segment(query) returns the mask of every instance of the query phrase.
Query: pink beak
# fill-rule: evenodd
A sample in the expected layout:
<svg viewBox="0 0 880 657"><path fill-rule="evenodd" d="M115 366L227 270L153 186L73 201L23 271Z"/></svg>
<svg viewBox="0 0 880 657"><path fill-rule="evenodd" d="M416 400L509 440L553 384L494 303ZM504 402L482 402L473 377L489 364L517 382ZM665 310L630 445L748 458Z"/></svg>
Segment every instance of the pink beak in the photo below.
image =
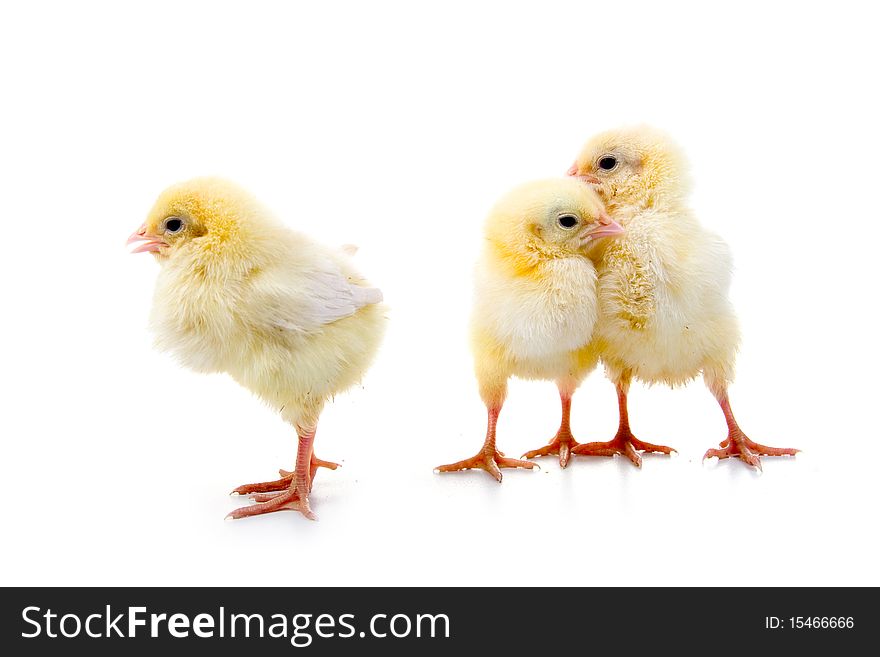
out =
<svg viewBox="0 0 880 657"><path fill-rule="evenodd" d="M167 247L168 245L165 241L153 236L147 236L146 231L146 226L143 225L127 239L126 245L130 245L139 242L144 242L131 251L131 254L147 252L159 252L161 247Z"/></svg>
<svg viewBox="0 0 880 657"><path fill-rule="evenodd" d="M578 165L576 161L571 167L567 170L566 175L570 176L575 177L586 183L596 185L600 184L600 180L595 176L591 174L578 174Z"/></svg>
<svg viewBox="0 0 880 657"><path fill-rule="evenodd" d="M618 236L624 233L625 229L618 223L612 219L604 212L599 215L599 223L597 227L592 229L585 234L583 239L585 243L597 239L604 237L611 237Z"/></svg>
<svg viewBox="0 0 880 657"><path fill-rule="evenodd" d="M593 185L597 185L600 184L600 180L595 176L591 174L583 174L574 176L583 182Z"/></svg>

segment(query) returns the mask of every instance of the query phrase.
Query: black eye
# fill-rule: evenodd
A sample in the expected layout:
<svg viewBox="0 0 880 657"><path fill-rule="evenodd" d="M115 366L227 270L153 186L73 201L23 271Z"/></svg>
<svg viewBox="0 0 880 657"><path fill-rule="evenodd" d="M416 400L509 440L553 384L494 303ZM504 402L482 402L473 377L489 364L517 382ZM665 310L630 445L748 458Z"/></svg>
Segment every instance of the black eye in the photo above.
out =
<svg viewBox="0 0 880 657"><path fill-rule="evenodd" d="M173 233L177 233L182 229L183 225L183 221L179 218L175 217L171 217L166 220L165 224L165 228L167 232Z"/></svg>
<svg viewBox="0 0 880 657"><path fill-rule="evenodd" d="M578 224L579 220L577 216L570 214L563 214L558 217L557 222L560 226L566 229L570 229L575 227Z"/></svg>
<svg viewBox="0 0 880 657"><path fill-rule="evenodd" d="M608 155L599 158L598 164L599 168L606 171L610 171L616 167L618 162L616 157Z"/></svg>

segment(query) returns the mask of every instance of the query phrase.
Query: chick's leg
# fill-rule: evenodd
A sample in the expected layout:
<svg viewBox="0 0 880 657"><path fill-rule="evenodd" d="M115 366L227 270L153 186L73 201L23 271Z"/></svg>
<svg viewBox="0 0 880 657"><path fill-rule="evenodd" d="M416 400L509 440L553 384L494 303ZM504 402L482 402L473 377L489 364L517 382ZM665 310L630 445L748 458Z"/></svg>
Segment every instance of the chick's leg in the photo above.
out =
<svg viewBox="0 0 880 657"><path fill-rule="evenodd" d="M310 464L310 490L311 490L317 470L321 467L334 470L341 466L338 463L326 461L318 458L312 452ZM284 479L288 479L294 475L294 473L279 468L279 475Z"/></svg>
<svg viewBox="0 0 880 657"><path fill-rule="evenodd" d="M616 382L616 387L619 410L619 428L613 440L606 442L595 442L578 445L571 450L573 454L588 456L605 456L609 457L620 454L626 457L637 467L641 467L642 461L639 452L647 452L669 454L675 450L670 447L643 442L636 438L632 433L629 425L627 405L627 396L629 385L629 378L627 377Z"/></svg>
<svg viewBox="0 0 880 657"><path fill-rule="evenodd" d="M500 468L534 468L535 464L526 461L504 457L503 453L496 449L496 427L501 405L487 406L488 412L488 421L487 434L482 448L475 456L458 462L437 467L434 471L441 472L449 472L468 469L481 469L492 475L499 483L503 480Z"/></svg>
<svg viewBox="0 0 880 657"><path fill-rule="evenodd" d="M279 469L280 479L271 481L247 484L238 487L231 491L230 495L247 495L283 491L288 489L295 473L283 469ZM336 463L322 460L312 454L310 461L310 482L313 482L317 470L321 467L334 470L341 466Z"/></svg>
<svg viewBox="0 0 880 657"><path fill-rule="evenodd" d="M318 466L313 466L313 446L315 430L299 432L299 438L296 465L293 473L289 473L277 482L269 482L265 485L273 486L282 481L287 484L276 492L268 491L252 494L252 500L257 503L253 506L239 508L228 514L227 518L236 519L283 510L293 510L300 511L307 519L317 520L309 505L309 497L314 469Z"/></svg>
<svg viewBox="0 0 880 657"><path fill-rule="evenodd" d="M570 427L570 420L571 400L573 391L560 384L560 396L562 408L562 418L560 427L555 437L546 445L540 448L526 452L523 457L529 459L541 456L552 455L558 455L560 465L563 469L568 465L572 448L579 446L573 437Z"/></svg>
<svg viewBox="0 0 880 657"><path fill-rule="evenodd" d="M740 428L733 414L725 387L717 396L728 426L728 437L720 443L720 449L710 449L704 454L704 459L715 457L721 459L734 457L739 458L747 464L760 470L762 469L760 456L793 456L800 450L792 448L778 448L765 446L754 442L748 438Z"/></svg>

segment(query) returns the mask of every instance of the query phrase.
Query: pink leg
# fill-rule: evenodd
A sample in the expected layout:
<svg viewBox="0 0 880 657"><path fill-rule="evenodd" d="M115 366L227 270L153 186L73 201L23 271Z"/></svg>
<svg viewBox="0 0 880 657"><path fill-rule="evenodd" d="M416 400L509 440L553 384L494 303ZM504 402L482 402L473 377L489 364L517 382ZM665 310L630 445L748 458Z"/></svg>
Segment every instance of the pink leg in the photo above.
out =
<svg viewBox="0 0 880 657"><path fill-rule="evenodd" d="M526 452L522 457L529 459L541 456L552 455L558 455L560 465L563 469L568 465L571 449L578 446L571 432L570 425L571 393L560 389L560 396L562 407L562 418L560 427L555 437L546 445L540 448Z"/></svg>
<svg viewBox="0 0 880 657"><path fill-rule="evenodd" d="M308 496L311 489L311 482L313 471L313 446L315 430L299 433L299 440L295 470L282 480L287 483L286 489L281 492L257 491L253 498L256 504L252 506L239 508L228 514L227 518L238 519L283 510L294 510L299 511L307 518L313 520L318 519L310 509ZM269 482L274 484L279 482Z"/></svg>
<svg viewBox="0 0 880 657"><path fill-rule="evenodd" d="M629 425L627 403L627 383L618 383L616 387L619 407L619 428L613 440L606 442L596 442L578 445L570 451L574 454L588 456L605 456L609 457L620 454L626 457L637 467L641 467L642 461L639 451L669 454L675 450L669 447L644 442L637 439L632 433Z"/></svg>
<svg viewBox="0 0 880 657"><path fill-rule="evenodd" d="M793 456L800 450L793 448L780 448L768 447L754 442L747 437L740 428L733 414L726 391L725 390L718 400L724 414L729 433L727 438L719 444L721 449L709 449L704 456L703 459L715 457L722 459L735 457L762 471L760 456Z"/></svg>
<svg viewBox="0 0 880 657"><path fill-rule="evenodd" d="M488 419L487 434L482 448L475 456L455 463L440 466L434 469L438 472L449 472L468 469L481 469L492 475L499 483L503 480L500 468L534 468L535 464L522 460L507 458L495 448L497 420L500 412L500 406L488 409Z"/></svg>
<svg viewBox="0 0 880 657"><path fill-rule="evenodd" d="M235 488L230 494L233 495L249 495L288 490L294 473L283 469L279 469L279 474L281 478L273 481L247 484ZM313 483L315 475L319 467L323 467L332 470L336 469L341 466L336 463L322 460L316 457L312 453L310 467L310 482Z"/></svg>

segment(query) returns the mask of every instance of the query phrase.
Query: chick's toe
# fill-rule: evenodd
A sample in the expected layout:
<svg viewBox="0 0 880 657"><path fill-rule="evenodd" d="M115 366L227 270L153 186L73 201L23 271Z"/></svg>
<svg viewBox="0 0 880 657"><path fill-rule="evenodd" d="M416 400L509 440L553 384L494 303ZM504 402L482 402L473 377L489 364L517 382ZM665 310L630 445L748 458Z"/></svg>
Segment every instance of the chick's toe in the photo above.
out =
<svg viewBox="0 0 880 657"><path fill-rule="evenodd" d="M496 450L492 451L481 450L477 455L451 464L438 466L435 470L439 472L450 472L471 469L481 469L487 472L500 483L503 477L500 468L519 468L530 469L535 468L536 464L523 460L504 457L502 453Z"/></svg>
<svg viewBox="0 0 880 657"><path fill-rule="evenodd" d="M561 395L562 405L562 421L559 429L555 437L546 445L540 448L529 451L523 454L523 458L530 459L542 456L554 455L558 455L560 465L563 469L568 465L570 458L572 448L579 446L573 437L570 427L570 419L571 397L565 394Z"/></svg>
<svg viewBox="0 0 880 657"><path fill-rule="evenodd" d="M704 455L703 460L711 458L725 459L730 458L738 458L747 464L762 471L760 456L795 456L800 450L793 448L780 448L764 446L749 439L740 429L731 433L725 440L720 443L720 448L709 449Z"/></svg>

